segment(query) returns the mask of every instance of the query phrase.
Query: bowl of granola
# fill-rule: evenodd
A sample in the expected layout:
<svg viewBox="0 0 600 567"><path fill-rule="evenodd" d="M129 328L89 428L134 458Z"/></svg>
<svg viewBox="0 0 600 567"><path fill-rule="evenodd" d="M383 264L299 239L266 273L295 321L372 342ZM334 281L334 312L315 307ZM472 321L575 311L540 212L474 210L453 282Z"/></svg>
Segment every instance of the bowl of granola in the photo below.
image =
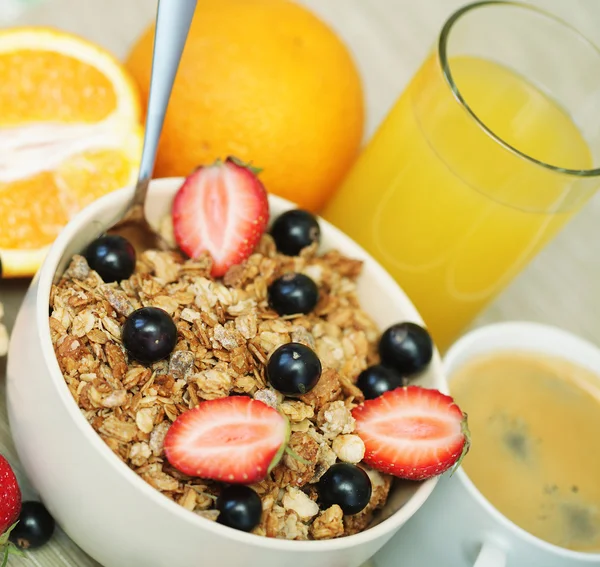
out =
<svg viewBox="0 0 600 567"><path fill-rule="evenodd" d="M416 309L395 282L367 253L335 227L266 192L251 169L231 160L200 169L189 177L153 180L147 207L148 219L172 245L172 249L136 252L129 242L103 233L132 195L131 187L103 197L78 214L60 234L28 290L11 337L7 373L7 395L10 426L24 470L58 523L77 544L106 567L211 565L218 560L225 566L357 567L378 551L427 499L441 474L453 465L468 448L465 417L448 395L439 357Z"/></svg>

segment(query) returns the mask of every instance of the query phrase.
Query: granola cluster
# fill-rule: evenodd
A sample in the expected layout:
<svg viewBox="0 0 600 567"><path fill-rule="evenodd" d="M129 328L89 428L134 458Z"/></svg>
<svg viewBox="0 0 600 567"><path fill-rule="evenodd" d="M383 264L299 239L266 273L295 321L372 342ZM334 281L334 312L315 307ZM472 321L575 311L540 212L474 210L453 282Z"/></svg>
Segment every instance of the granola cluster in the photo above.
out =
<svg viewBox="0 0 600 567"><path fill-rule="evenodd" d="M266 480L252 486L262 499L262 520L253 532L263 536L292 539L327 539L355 533L367 528L375 510L385 505L392 478L365 467L373 486L371 501L361 513L346 517L337 504L326 509L319 508L315 483L336 462L360 463L366 448L355 432L351 409L364 399L355 382L360 372L376 360L376 344L380 332L358 303L355 284L363 264L333 251L319 255L314 245L295 258L278 254L270 235L264 235L256 251L242 264L231 267L221 281L210 278L211 258L187 259L177 252L147 251L139 257L134 275L120 283L105 284L82 256L75 256L59 283L52 288L50 325L52 341L64 379L86 419L116 455L150 485L192 512L213 520L219 515L214 505L220 490L220 483L186 476L169 465L162 450L167 429L177 416L203 401L238 394L248 395L278 409L291 420L290 447L302 460L286 455ZM178 329L178 342L170 358L147 366L129 360L121 343L121 329L129 313L143 306L161 307L171 315ZM273 350L290 341L303 343L317 352L324 370L316 387L298 398L287 398L270 388L265 378L265 365ZM319 285L320 297L316 310L307 315L280 317L267 304L267 287L278 277L290 271L305 273Z"/></svg>

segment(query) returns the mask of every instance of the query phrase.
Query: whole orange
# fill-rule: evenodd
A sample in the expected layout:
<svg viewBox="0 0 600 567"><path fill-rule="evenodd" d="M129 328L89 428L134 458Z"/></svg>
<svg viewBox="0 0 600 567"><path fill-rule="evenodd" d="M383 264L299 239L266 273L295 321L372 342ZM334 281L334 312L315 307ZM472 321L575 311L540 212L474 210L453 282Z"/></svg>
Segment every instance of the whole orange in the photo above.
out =
<svg viewBox="0 0 600 567"><path fill-rule="evenodd" d="M306 8L285 0L199 0L172 94L160 144L155 173L158 177L186 175L199 165L232 155L263 169L261 179L269 191L287 198L312 211L318 210L336 188L356 156L363 135L364 103L360 78L349 51L332 30ZM131 51L126 64L147 100L149 88L154 30L152 26L141 37Z"/></svg>

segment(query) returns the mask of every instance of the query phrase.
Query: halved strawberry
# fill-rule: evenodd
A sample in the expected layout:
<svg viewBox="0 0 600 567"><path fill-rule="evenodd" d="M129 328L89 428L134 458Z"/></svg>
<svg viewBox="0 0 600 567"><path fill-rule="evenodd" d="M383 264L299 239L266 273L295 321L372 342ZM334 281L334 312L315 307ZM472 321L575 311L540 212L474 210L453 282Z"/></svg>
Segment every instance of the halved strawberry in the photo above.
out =
<svg viewBox="0 0 600 567"><path fill-rule="evenodd" d="M365 444L364 463L382 472L406 479L423 480L440 474L461 461L469 450L470 442L467 417L450 397L436 390L413 386L395 388L374 399L366 401L352 410L352 414L356 421L356 432Z"/></svg>
<svg viewBox="0 0 600 567"><path fill-rule="evenodd" d="M188 176L176 195L172 206L172 216L175 239L181 250L192 258L208 250L213 260L212 277L223 276L230 266L241 263L252 253L261 236L265 232L269 217L269 206L265 188L256 176L255 169L245 165L235 158L229 157L224 161L218 160L212 165L200 167Z"/></svg>
<svg viewBox="0 0 600 567"><path fill-rule="evenodd" d="M246 396L234 396L201 402L198 406L180 415L170 427L165 438L164 447L167 459L172 466L187 475L233 483L250 484L264 479L268 472L279 462L286 448L289 437L289 425L285 417L271 407L262 402Z"/></svg>

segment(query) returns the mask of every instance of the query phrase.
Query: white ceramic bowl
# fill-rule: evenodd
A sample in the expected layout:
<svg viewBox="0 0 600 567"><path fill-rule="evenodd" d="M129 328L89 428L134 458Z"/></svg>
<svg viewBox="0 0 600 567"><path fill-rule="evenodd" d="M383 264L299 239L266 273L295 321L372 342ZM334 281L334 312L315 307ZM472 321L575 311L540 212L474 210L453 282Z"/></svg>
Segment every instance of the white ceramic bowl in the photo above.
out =
<svg viewBox="0 0 600 567"><path fill-rule="evenodd" d="M147 484L115 456L85 420L68 390L53 352L48 325L49 292L55 274L64 270L71 257L107 228L132 195L132 189L124 189L99 199L74 218L55 241L28 291L14 327L8 359L7 392L9 421L18 453L27 475L51 513L66 532L80 547L106 567L190 567L194 565L233 567L358 567L382 547L427 499L436 484L437 478L421 483L399 482L394 486L387 506L371 528L359 534L333 540L315 541L290 541L265 538L234 530L195 515L171 501ZM412 304L388 274L353 241L322 219L322 249L335 248L347 255L364 260L364 272L359 281L359 294L363 306L381 328L402 320L422 321ZM183 179L157 179L151 185L147 211L150 222L155 225L169 211L173 197ZM418 381L423 385L447 391L437 352L429 369ZM294 205L271 195L270 204L272 218Z"/></svg>

